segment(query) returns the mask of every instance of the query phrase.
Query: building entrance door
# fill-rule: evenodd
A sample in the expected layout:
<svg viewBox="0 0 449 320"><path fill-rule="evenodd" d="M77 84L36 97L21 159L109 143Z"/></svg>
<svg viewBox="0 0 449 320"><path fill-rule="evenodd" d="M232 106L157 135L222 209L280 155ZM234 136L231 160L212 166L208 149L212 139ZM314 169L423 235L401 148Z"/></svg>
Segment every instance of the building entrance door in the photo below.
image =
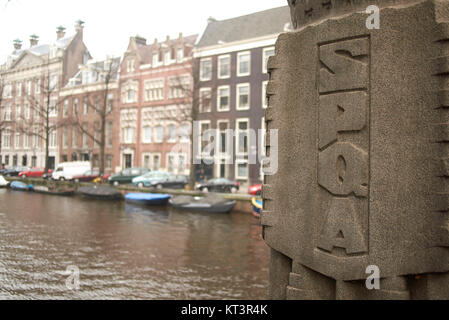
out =
<svg viewBox="0 0 449 320"><path fill-rule="evenodd" d="M124 161L125 169L127 168L131 168L132 166L132 155L130 154L124 154Z"/></svg>

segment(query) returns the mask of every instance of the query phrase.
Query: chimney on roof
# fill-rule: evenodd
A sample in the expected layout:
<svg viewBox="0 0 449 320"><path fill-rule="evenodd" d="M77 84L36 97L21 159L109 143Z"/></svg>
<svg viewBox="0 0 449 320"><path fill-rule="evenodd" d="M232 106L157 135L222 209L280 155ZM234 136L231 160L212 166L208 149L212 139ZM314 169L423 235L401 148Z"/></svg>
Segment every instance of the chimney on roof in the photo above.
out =
<svg viewBox="0 0 449 320"><path fill-rule="evenodd" d="M57 36L57 40L58 40L64 37L65 35L65 28L63 26L59 26L58 28L57 26L57 32L56 30Z"/></svg>
<svg viewBox="0 0 449 320"><path fill-rule="evenodd" d="M166 42L168 43L170 41L170 37L168 34L166 37Z"/></svg>
<svg viewBox="0 0 449 320"><path fill-rule="evenodd" d="M81 20L77 20L75 23L75 29L77 33L80 32L82 32L84 28L84 24L85 22Z"/></svg>
<svg viewBox="0 0 449 320"><path fill-rule="evenodd" d="M146 40L147 42L146 38L142 37L138 35L137 34L134 38L135 42L138 44L142 45L146 45Z"/></svg>
<svg viewBox="0 0 449 320"><path fill-rule="evenodd" d="M30 47L33 47L37 45L38 43L38 39L40 38L36 35L34 34L30 36Z"/></svg>
<svg viewBox="0 0 449 320"><path fill-rule="evenodd" d="M158 43L158 39L156 38L154 38L154 41L153 45L157 45Z"/></svg>
<svg viewBox="0 0 449 320"><path fill-rule="evenodd" d="M179 33L178 39L182 39L183 38L183 34L184 33L180 32Z"/></svg>
<svg viewBox="0 0 449 320"><path fill-rule="evenodd" d="M210 16L207 21L208 21L208 23L216 22L217 20L213 17Z"/></svg>
<svg viewBox="0 0 449 320"><path fill-rule="evenodd" d="M22 46L22 41L19 39L17 39L13 41L14 49L16 50L20 50Z"/></svg>

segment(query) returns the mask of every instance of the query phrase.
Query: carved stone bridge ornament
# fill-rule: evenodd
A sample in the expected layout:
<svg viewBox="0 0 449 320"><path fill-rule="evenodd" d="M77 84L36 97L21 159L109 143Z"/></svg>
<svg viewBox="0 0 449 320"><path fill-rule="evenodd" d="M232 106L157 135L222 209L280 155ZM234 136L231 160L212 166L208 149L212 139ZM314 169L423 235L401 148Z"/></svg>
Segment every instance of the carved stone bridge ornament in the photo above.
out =
<svg viewBox="0 0 449 320"><path fill-rule="evenodd" d="M262 219L265 240L271 248L270 295L272 299L449 299L449 22L449 0L384 0L289 0L295 31L280 35L276 45L276 55L269 60L270 81L267 88L269 106L266 111L267 129L279 129L279 170L275 176L266 176L263 190L264 204ZM367 267L373 265L380 269L380 290L368 290L365 284ZM366 29L368 15L365 10L370 4L380 7L380 29Z"/></svg>

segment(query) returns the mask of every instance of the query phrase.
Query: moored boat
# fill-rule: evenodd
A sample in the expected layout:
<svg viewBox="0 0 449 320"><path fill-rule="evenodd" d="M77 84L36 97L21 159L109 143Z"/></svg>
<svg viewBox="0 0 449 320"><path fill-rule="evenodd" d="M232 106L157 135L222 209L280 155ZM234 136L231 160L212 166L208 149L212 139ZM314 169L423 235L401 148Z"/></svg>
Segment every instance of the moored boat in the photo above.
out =
<svg viewBox="0 0 449 320"><path fill-rule="evenodd" d="M3 188L8 187L9 183L4 177L0 175L0 188Z"/></svg>
<svg viewBox="0 0 449 320"><path fill-rule="evenodd" d="M78 189L79 193L86 197L99 199L110 200L122 200L123 196L120 192L115 189L110 187L100 186L89 186L87 187L82 187Z"/></svg>
<svg viewBox="0 0 449 320"><path fill-rule="evenodd" d="M171 196L166 194L161 194L141 193L130 193L125 196L125 200L128 202L138 203L141 204L158 206L162 206L166 205Z"/></svg>
<svg viewBox="0 0 449 320"><path fill-rule="evenodd" d="M182 196L178 196L180 197L173 198L169 200L170 205L174 208L178 210L182 210L194 212L222 213L228 213L232 211L236 203L236 200L227 200L221 197L213 196L200 197Z"/></svg>
<svg viewBox="0 0 449 320"><path fill-rule="evenodd" d="M30 189L29 185L26 184L22 182L18 181L12 181L10 185L11 189L19 191L28 191Z"/></svg>
<svg viewBox="0 0 449 320"><path fill-rule="evenodd" d="M34 192L39 193L51 195L65 196L69 196L74 195L76 189L72 188L61 188L42 186L34 186L33 189Z"/></svg>
<svg viewBox="0 0 449 320"><path fill-rule="evenodd" d="M258 199L254 197L253 197L251 201L252 211L252 213L255 217L260 218L261 211L263 210L263 203L262 199Z"/></svg>

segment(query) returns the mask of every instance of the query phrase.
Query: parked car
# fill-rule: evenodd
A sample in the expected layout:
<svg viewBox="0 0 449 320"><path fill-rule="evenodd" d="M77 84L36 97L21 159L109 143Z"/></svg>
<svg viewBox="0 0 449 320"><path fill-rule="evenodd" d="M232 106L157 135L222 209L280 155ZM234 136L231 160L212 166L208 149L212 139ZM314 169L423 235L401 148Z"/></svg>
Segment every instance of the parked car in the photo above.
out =
<svg viewBox="0 0 449 320"><path fill-rule="evenodd" d="M73 181L78 182L93 182L91 181L98 182L103 182L103 180L108 178L111 176L108 174L104 175L100 175L100 171L96 169L92 170L89 170L80 175L75 176L73 177Z"/></svg>
<svg viewBox="0 0 449 320"><path fill-rule="evenodd" d="M24 179L27 178L42 178L45 172L45 169L43 168L32 168L32 169L20 172L18 176ZM48 172L49 174L53 171L49 170L48 170L47 174Z"/></svg>
<svg viewBox="0 0 449 320"><path fill-rule="evenodd" d="M30 168L29 167L21 166L14 166L16 167L11 167L5 170L3 174L8 177L18 176L21 172L30 170Z"/></svg>
<svg viewBox="0 0 449 320"><path fill-rule="evenodd" d="M133 179L137 177L141 176L149 172L151 170L144 168L128 168L116 174L112 175L111 176L108 180L108 182L112 185L117 186L121 184L123 184L132 183Z"/></svg>
<svg viewBox="0 0 449 320"><path fill-rule="evenodd" d="M198 185L197 188L198 189L203 192L210 192L208 191L217 192L227 192L236 193L239 189L239 183L235 181L233 181L223 178L215 178L217 179L212 179L204 183Z"/></svg>
<svg viewBox="0 0 449 320"><path fill-rule="evenodd" d="M66 180L73 180L73 176L78 176L83 174L87 171L91 170L91 166L90 162L65 162L67 163L62 163L58 165L52 174L52 179L55 180L65 181Z"/></svg>
<svg viewBox="0 0 449 320"><path fill-rule="evenodd" d="M141 188L144 187L150 187L159 189L166 188L178 189L179 188L183 189L187 185L189 180L187 176L183 175L175 175L164 172L157 171L155 172L151 172L144 175L140 177L133 179L133 185Z"/></svg>
<svg viewBox="0 0 449 320"><path fill-rule="evenodd" d="M256 184L258 185L254 185L250 186L248 192L250 195L259 196L262 194L262 184Z"/></svg>

